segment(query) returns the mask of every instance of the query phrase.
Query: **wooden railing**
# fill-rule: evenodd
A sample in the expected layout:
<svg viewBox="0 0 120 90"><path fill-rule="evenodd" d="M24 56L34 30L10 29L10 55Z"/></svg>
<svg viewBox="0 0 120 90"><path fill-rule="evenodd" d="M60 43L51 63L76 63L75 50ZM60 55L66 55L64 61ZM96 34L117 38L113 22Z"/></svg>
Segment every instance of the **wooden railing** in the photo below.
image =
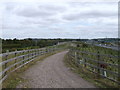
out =
<svg viewBox="0 0 120 90"><path fill-rule="evenodd" d="M1 79L0 77L0 83L2 83L8 76L9 75L13 72L19 68L20 68L34 60L35 60L36 57L47 53L53 52L61 49L59 48L57 48L54 46L50 48L46 48L34 49L26 50L13 52L1 54L3 60L0 64L0 65L2 68L1 72L0 70L0 75Z"/></svg>
<svg viewBox="0 0 120 90"><path fill-rule="evenodd" d="M120 58L117 54L116 56L105 54L101 54L98 52L99 53L94 53L83 51L82 51L75 49L70 49L69 53L68 54L71 61L78 66L83 67L80 69L84 68L90 71L91 72L92 72L98 77L106 78L110 80L119 84L120 86L120 73L118 73L120 68L120 66L118 64L119 61L117 60Z"/></svg>

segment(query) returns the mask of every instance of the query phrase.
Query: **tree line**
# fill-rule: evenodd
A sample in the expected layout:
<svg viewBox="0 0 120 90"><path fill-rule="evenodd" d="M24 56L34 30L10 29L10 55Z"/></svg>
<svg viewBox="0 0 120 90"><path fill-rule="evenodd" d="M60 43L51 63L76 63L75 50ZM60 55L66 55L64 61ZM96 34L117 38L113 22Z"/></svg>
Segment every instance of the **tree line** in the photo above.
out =
<svg viewBox="0 0 120 90"><path fill-rule="evenodd" d="M72 39L59 39L61 38L57 39L34 39L30 38L24 39L19 39L13 38L15 39L1 39L2 41L2 52L6 52L7 50L11 51L20 50L27 49L40 48L48 46L50 46L58 44L60 42L64 42L74 40Z"/></svg>
<svg viewBox="0 0 120 90"><path fill-rule="evenodd" d="M62 42L73 41L80 41L85 42L89 40L90 39L59 39L61 38L53 39L39 39L35 38L37 39L33 38L19 39L16 38L12 39L1 39L0 37L0 42L2 45L0 45L1 46L2 46L2 52L6 52L7 50L11 51L20 50L27 49L40 48L48 46L56 45L58 42ZM99 40L103 42L108 41L112 42L113 41L119 41L119 38L106 38L108 39L104 38L100 38L98 39L91 39L95 41L99 41Z"/></svg>

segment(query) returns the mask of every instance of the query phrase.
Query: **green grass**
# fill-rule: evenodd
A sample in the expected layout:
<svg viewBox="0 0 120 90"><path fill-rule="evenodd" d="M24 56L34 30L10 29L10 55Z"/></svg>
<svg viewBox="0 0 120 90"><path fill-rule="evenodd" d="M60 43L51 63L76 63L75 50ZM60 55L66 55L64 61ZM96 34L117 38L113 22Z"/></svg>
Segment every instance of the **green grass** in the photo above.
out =
<svg viewBox="0 0 120 90"><path fill-rule="evenodd" d="M9 76L3 83L3 88L16 88L16 86L22 83L24 83L28 81L26 80L25 79L21 77L25 70L30 69L28 68L36 64L38 62L36 61L41 61L45 58L52 55L62 51L64 50L59 50L61 51L56 51L43 55L40 56L35 58L35 60L29 63L23 67L17 70L11 74ZM28 86L24 86L26 87L22 87L24 88L28 88Z"/></svg>
<svg viewBox="0 0 120 90"><path fill-rule="evenodd" d="M3 83L2 88L15 88L19 83L24 82L26 81L24 79L20 77L20 75L19 71L17 71L13 73L9 76L8 76L7 80ZM19 74L18 75L18 73L19 73Z"/></svg>
<svg viewBox="0 0 120 90"><path fill-rule="evenodd" d="M22 58L8 62L6 65L2 65L2 70L0 70L1 71L8 67L16 62L18 62L22 60L23 60L23 58ZM16 56L14 54L10 55L8 55L7 59L11 59L12 58L19 56L28 54L33 52L37 52L35 51L31 51L29 52L28 52L16 54ZM60 45L56 46L53 46L55 47L51 46L45 47L48 49L59 48L63 48L61 47L65 48L67 46L65 45ZM1 57L0 58L2 58L2 61L5 61L6 59L5 57ZM11 69L6 72L9 72L15 68L16 67L12 67ZM18 65L22 64L22 61L21 63L16 65L16 66L20 66ZM27 55L24 59L27 59L28 57ZM29 60L24 61L27 62ZM44 51L43 49L42 51ZM45 50L46 52L46 49Z"/></svg>
<svg viewBox="0 0 120 90"><path fill-rule="evenodd" d="M2 48L2 53L6 53L7 50L9 50L9 52L12 52L17 50L18 51L31 49L36 49L40 47L38 46L31 46L33 47L29 47L19 48L14 48L16 47L12 48Z"/></svg>
<svg viewBox="0 0 120 90"><path fill-rule="evenodd" d="M7 59L9 59L19 56L27 54L34 52L37 52L35 51L30 51L30 52L18 53L16 55L14 54L9 54L7 57ZM6 57L2 57L2 61L5 61L6 59Z"/></svg>
<svg viewBox="0 0 120 90"><path fill-rule="evenodd" d="M78 45L79 43L80 47L77 47L75 48L81 51L86 51L94 53L98 53L98 50L100 54L105 54L116 55L114 56L118 55L118 51L110 49L111 48L106 48L92 45L84 44L86 43L81 43L77 42ZM75 44L76 44L76 43L75 42Z"/></svg>
<svg viewBox="0 0 120 90"><path fill-rule="evenodd" d="M77 57L78 55L83 57L78 59L81 60L83 60L84 62L85 58L87 58L86 63L93 64L91 65L98 66L98 61L103 61L103 62L115 65L118 65L120 62L118 58L116 57L107 56L107 55L118 56L120 55L118 55L120 52L118 51L106 48L95 46L89 45L82 43L78 43L77 41L77 44L81 45L78 47L71 47L71 49L75 50L89 52L87 53L83 53L77 52ZM115 72L119 73L118 72L118 67L116 66L109 65L105 64L107 67L105 69ZM115 79L117 78L115 75L108 72L107 75L112 78ZM93 53L98 54L99 51L99 57L98 59L98 55L91 54ZM92 69L91 67L87 65L87 68ZM72 52L73 56L75 52L73 50ZM96 71L98 70L96 69L95 69ZM88 60L91 59L93 60Z"/></svg>
<svg viewBox="0 0 120 90"><path fill-rule="evenodd" d="M117 86L119 85L107 79L103 78L97 78L97 76L93 73L89 71L83 67L79 65L79 66L74 63L71 58L69 58L68 54L64 57L64 61L67 67L68 65L69 69L70 67L73 72L79 74L77 75L81 75L79 76L81 77L89 82L93 84L97 87L102 88L116 88L120 87L120 86Z"/></svg>

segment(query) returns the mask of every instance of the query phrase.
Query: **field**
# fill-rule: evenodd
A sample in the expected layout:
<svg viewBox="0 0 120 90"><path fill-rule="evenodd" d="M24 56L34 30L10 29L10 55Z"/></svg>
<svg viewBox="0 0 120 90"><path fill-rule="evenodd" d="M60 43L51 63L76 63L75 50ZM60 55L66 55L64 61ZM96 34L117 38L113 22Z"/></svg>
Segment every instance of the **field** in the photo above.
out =
<svg viewBox="0 0 120 90"><path fill-rule="evenodd" d="M83 77L88 78L93 80L90 80L96 83L96 80L99 87L118 87L119 80L119 75L118 64L120 64L119 59L119 51L114 50L97 46L95 46L78 41L74 42L63 42L54 44L56 43L53 40L52 43L53 44L46 42L45 47L39 48L41 47L40 45L42 44L36 44L39 46L29 46L29 45L24 47L24 45L19 48L19 47L10 46L9 48L5 47L3 48L3 52L6 52L7 50L7 53L3 53L0 57L2 60L1 64L3 73L0 74L2 75L1 79L7 75L7 74L23 64L25 64L30 61L32 60L39 55L45 54L55 51L53 50L65 49L69 49L68 57L69 61L68 62L76 66L78 70L77 72L80 73L82 73ZM105 86L100 84L101 82L105 84ZM22 41L17 41L20 42ZM5 46L5 43L4 44ZM48 46L49 45L51 46Z"/></svg>
<svg viewBox="0 0 120 90"><path fill-rule="evenodd" d="M119 51L116 51L111 49L95 46L89 45L84 43L76 42L75 42L73 46L71 48L69 54L68 54L70 58L72 61L72 63L83 69L83 68L93 73L94 73L95 77L99 79L102 79L104 82L104 79L107 79L111 81L109 82L115 83L111 85L116 86L119 81L119 72L118 74L119 70L118 71L119 58L118 60L119 56L118 55Z"/></svg>

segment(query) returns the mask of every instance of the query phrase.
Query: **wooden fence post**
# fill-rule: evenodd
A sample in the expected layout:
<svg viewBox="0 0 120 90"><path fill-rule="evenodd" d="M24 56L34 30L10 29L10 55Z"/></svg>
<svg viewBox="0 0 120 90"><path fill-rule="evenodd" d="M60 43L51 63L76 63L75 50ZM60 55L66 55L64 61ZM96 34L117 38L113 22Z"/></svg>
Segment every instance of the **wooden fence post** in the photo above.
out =
<svg viewBox="0 0 120 90"><path fill-rule="evenodd" d="M41 54L41 49L40 51L40 56Z"/></svg>
<svg viewBox="0 0 120 90"><path fill-rule="evenodd" d="M48 51L49 54L49 47L47 51Z"/></svg>
<svg viewBox="0 0 120 90"><path fill-rule="evenodd" d="M35 51L35 56L37 56L37 48Z"/></svg>
<svg viewBox="0 0 120 90"><path fill-rule="evenodd" d="M38 56L39 54L39 48L38 50Z"/></svg>
<svg viewBox="0 0 120 90"><path fill-rule="evenodd" d="M84 60L83 57L84 57L82 51L81 54L81 64L83 61ZM82 63L81 65L83 67Z"/></svg>
<svg viewBox="0 0 120 90"><path fill-rule="evenodd" d="M7 67L7 63L5 63L5 70ZM6 56L6 61L8 58L8 53ZM4 75L4 77L7 73L7 70Z"/></svg>
<svg viewBox="0 0 120 90"><path fill-rule="evenodd" d="M38 55L40 55L40 49L38 49Z"/></svg>
<svg viewBox="0 0 120 90"><path fill-rule="evenodd" d="M100 57L99 50L97 53L97 61L98 59L97 64L97 68L98 66L97 73L97 78L101 77L100 76L100 67L99 63Z"/></svg>
<svg viewBox="0 0 120 90"><path fill-rule="evenodd" d="M35 48L35 57L37 54L37 50Z"/></svg>
<svg viewBox="0 0 120 90"><path fill-rule="evenodd" d="M46 54L47 52L47 47L46 49Z"/></svg>
<svg viewBox="0 0 120 90"><path fill-rule="evenodd" d="M24 59L25 57L23 55L23 65L24 63ZM23 66L24 68L24 65Z"/></svg>
<svg viewBox="0 0 120 90"><path fill-rule="evenodd" d="M75 50L75 64L77 64L77 55Z"/></svg>
<svg viewBox="0 0 120 90"><path fill-rule="evenodd" d="M47 49L47 53L49 53L48 48Z"/></svg>
<svg viewBox="0 0 120 90"><path fill-rule="evenodd" d="M44 50L41 50L41 56L43 51Z"/></svg>
<svg viewBox="0 0 120 90"><path fill-rule="evenodd" d="M84 59L84 66L86 69L86 59Z"/></svg>
<svg viewBox="0 0 120 90"><path fill-rule="evenodd" d="M119 71L120 65L120 61L119 61L118 62L118 85L120 85L120 69ZM120 56L120 51L118 51L118 56L119 56ZM117 58L119 59L117 60L120 60L119 57ZM119 47L118 49L120 49Z"/></svg>
<svg viewBox="0 0 120 90"><path fill-rule="evenodd" d="M25 52L23 50L23 55L25 55ZM23 56L23 60L24 60L25 56ZM23 62L23 63L24 63L25 62ZM21 64L22 64L22 63L21 62ZM23 66L24 66L24 65L23 64Z"/></svg>
<svg viewBox="0 0 120 90"><path fill-rule="evenodd" d="M17 52L15 52L15 58L17 56ZM17 59L15 59L15 64L17 61ZM17 66L18 65L15 65L15 69Z"/></svg>
<svg viewBox="0 0 120 90"><path fill-rule="evenodd" d="M38 56L39 54L39 48L38 50Z"/></svg>
<svg viewBox="0 0 120 90"><path fill-rule="evenodd" d="M34 53L33 51L32 54L32 58L33 60Z"/></svg>
<svg viewBox="0 0 120 90"><path fill-rule="evenodd" d="M29 57L30 51L28 49L28 62L30 60Z"/></svg>

